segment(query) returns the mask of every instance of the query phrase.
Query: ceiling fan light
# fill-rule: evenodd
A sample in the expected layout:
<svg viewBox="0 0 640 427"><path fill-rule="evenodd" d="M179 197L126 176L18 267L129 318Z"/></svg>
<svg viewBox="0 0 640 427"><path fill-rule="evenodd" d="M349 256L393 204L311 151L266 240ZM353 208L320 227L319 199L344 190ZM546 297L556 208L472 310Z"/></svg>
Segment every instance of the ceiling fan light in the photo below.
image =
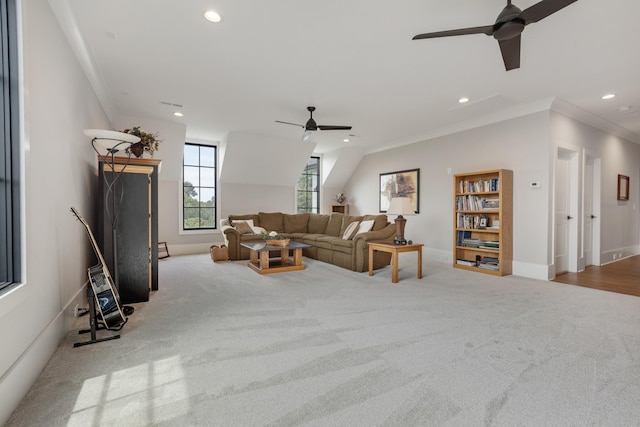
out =
<svg viewBox="0 0 640 427"><path fill-rule="evenodd" d="M312 133L311 131L305 130L302 137L302 140L305 141L309 139Z"/></svg>

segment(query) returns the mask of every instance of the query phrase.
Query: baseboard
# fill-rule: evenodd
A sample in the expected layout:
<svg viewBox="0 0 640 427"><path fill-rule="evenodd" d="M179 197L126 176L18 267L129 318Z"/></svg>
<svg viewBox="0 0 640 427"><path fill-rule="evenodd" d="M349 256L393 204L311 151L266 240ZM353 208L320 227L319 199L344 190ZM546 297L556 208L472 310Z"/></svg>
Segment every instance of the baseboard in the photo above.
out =
<svg viewBox="0 0 640 427"><path fill-rule="evenodd" d="M174 244L168 243L168 247L170 255L185 255L205 253L209 253L210 246L214 244L219 245L224 244L224 241L216 242L213 241L209 243L189 244Z"/></svg>
<svg viewBox="0 0 640 427"><path fill-rule="evenodd" d="M452 265L453 261L453 256L451 251L439 250L440 249L427 248L423 247L423 257L428 260L445 263Z"/></svg>
<svg viewBox="0 0 640 427"><path fill-rule="evenodd" d="M3 376L0 382L0 425L4 425L20 402L28 392L58 347L66 332L65 327L65 319L61 312L43 331Z"/></svg>
<svg viewBox="0 0 640 427"><path fill-rule="evenodd" d="M555 273L554 266L543 265L528 263L517 261L512 261L512 274L533 279L543 280L547 281L552 279Z"/></svg>
<svg viewBox="0 0 640 427"><path fill-rule="evenodd" d="M607 251L601 253L601 261L600 265L605 265L614 262L640 254L640 245L635 245L613 250Z"/></svg>

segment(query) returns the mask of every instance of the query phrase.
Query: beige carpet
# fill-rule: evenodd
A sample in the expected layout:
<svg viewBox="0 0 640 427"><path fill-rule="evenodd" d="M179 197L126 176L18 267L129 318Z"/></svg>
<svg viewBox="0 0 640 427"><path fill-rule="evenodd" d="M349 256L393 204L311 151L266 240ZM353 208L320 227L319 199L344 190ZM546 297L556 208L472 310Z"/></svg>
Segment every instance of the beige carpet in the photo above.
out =
<svg viewBox="0 0 640 427"><path fill-rule="evenodd" d="M72 331L6 425L10 426L519 426L637 426L640 415L640 298L555 283L512 277L499 278L452 269L448 265L425 263L423 280L415 277L415 258L408 254L401 259L400 282L392 286L388 266L371 277L307 259L305 271L259 276L242 262L212 264L208 255L173 257L160 261L160 288L148 303L138 304L120 339L78 348L71 345L87 338ZM86 328L87 318L79 318L76 329Z"/></svg>

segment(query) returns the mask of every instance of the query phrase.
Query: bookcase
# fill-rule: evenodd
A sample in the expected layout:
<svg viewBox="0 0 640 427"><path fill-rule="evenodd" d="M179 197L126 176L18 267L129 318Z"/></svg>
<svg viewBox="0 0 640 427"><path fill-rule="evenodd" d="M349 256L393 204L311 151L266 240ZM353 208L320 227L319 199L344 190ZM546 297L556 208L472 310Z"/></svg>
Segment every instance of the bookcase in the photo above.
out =
<svg viewBox="0 0 640 427"><path fill-rule="evenodd" d="M347 215L349 215L349 205L343 204L335 204L333 205L332 206L332 212L335 213L341 213Z"/></svg>
<svg viewBox="0 0 640 427"><path fill-rule="evenodd" d="M513 171L504 169L499 169L454 175L453 244L453 267L500 276L512 274L512 239Z"/></svg>

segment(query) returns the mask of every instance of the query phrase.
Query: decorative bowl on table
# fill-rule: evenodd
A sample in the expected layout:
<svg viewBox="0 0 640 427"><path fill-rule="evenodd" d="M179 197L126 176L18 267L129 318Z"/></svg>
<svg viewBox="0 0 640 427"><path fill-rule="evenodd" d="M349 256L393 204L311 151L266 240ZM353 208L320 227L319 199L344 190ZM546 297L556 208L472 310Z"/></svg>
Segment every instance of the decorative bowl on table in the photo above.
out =
<svg viewBox="0 0 640 427"><path fill-rule="evenodd" d="M290 241L290 239L286 238L288 239L267 239L266 241L267 245L272 246L276 246L285 247L289 245Z"/></svg>
<svg viewBox="0 0 640 427"><path fill-rule="evenodd" d="M289 245L291 239L285 238L280 235L275 231L269 232L263 232L259 235L266 241L267 245L272 246L276 246L285 247Z"/></svg>

